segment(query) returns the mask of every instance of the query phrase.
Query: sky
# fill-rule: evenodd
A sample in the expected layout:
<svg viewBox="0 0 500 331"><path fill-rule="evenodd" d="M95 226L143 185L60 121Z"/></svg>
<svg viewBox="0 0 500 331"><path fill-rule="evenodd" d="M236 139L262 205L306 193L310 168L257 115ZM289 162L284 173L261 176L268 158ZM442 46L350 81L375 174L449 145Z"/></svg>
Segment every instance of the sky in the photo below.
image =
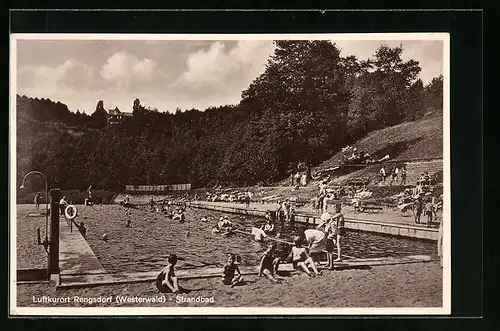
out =
<svg viewBox="0 0 500 331"><path fill-rule="evenodd" d="M94 111L99 100L103 100L105 109L118 108L122 111L131 112L134 99L139 98L142 105L156 108L161 111L173 111L177 108L186 109L195 108L203 111L206 107L240 103L242 91L265 70L265 65L274 50L273 40L82 40L17 40L17 94L30 97L47 98L65 103L72 112L79 110L90 114ZM342 56L354 55L361 59L368 59L382 43L392 47L403 44L403 60L414 59L418 61L422 69L420 77L425 84L443 72L443 41L437 40L333 40L341 51Z"/></svg>

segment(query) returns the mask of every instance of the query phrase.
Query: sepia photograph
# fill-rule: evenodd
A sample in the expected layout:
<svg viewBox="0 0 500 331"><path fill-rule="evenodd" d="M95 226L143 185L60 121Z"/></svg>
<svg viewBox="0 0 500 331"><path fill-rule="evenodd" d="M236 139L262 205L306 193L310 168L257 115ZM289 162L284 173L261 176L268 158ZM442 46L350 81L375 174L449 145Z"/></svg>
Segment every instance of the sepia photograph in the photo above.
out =
<svg viewBox="0 0 500 331"><path fill-rule="evenodd" d="M10 83L10 314L15 315L361 315L447 315L451 313L450 113L449 33L296 34L15 34L11 34Z"/></svg>

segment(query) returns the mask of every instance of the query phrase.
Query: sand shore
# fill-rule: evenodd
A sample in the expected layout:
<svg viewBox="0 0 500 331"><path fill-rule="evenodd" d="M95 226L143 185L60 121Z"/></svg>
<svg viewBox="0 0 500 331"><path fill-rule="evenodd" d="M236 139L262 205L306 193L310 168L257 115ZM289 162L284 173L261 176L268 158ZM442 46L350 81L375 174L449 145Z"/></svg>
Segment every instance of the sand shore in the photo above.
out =
<svg viewBox="0 0 500 331"><path fill-rule="evenodd" d="M350 307L440 307L442 303L442 270L438 262L401 265L379 266L363 270L350 270L324 271L323 275L315 278L300 274L284 277L282 284L274 284L263 278L247 276L246 284L233 288L222 285L219 279L200 279L183 281L180 285L193 291L188 294L184 294L180 300L173 294L166 295L165 302L132 302L116 303L116 296L151 298L159 296L153 283L118 285L79 289L56 290L53 286L46 284L17 284L17 304L21 307L111 307L121 306L142 307L207 307ZM100 297L112 297L111 302L98 303L86 303L73 300L74 296L91 298ZM44 296L53 298L70 297L69 302L33 302ZM213 298L213 302L192 302L196 297ZM186 297L188 302L178 302Z"/></svg>

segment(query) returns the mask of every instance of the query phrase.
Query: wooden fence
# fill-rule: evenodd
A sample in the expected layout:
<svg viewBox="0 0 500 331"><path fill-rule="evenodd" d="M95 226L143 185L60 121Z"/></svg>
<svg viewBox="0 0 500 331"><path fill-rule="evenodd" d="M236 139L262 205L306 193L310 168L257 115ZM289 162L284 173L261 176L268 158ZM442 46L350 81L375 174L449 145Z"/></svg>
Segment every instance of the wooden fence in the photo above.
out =
<svg viewBox="0 0 500 331"><path fill-rule="evenodd" d="M191 184L189 183L188 184L184 184L162 185L126 185L125 188L126 192L145 193L161 193L169 191L178 191L191 190Z"/></svg>

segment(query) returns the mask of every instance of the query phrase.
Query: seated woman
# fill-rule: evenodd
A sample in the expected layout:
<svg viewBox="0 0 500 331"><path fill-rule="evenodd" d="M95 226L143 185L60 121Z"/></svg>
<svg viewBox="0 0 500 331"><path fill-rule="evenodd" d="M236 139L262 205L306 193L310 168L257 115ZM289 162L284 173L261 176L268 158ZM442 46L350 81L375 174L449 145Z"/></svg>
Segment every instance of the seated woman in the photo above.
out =
<svg viewBox="0 0 500 331"><path fill-rule="evenodd" d="M280 257L274 257L274 252L277 244L273 243L268 246L267 250L263 253L260 260L259 271L259 277L262 277L264 275L270 280L276 283L279 280L275 276L277 272L280 261Z"/></svg>
<svg viewBox="0 0 500 331"><path fill-rule="evenodd" d="M298 270L302 270L310 276L312 277L316 276L320 274L317 269L313 260L305 248L301 246L303 240L299 237L297 235L294 239L294 245L287 259L292 259L293 267ZM314 274L309 270L308 265L313 270Z"/></svg>
<svg viewBox="0 0 500 331"><path fill-rule="evenodd" d="M228 255L228 262L224 267L223 275L222 276L222 280L223 284L228 285L232 287L242 282L243 280L241 273L237 265L235 264L236 260L235 254L231 253L229 254Z"/></svg>

